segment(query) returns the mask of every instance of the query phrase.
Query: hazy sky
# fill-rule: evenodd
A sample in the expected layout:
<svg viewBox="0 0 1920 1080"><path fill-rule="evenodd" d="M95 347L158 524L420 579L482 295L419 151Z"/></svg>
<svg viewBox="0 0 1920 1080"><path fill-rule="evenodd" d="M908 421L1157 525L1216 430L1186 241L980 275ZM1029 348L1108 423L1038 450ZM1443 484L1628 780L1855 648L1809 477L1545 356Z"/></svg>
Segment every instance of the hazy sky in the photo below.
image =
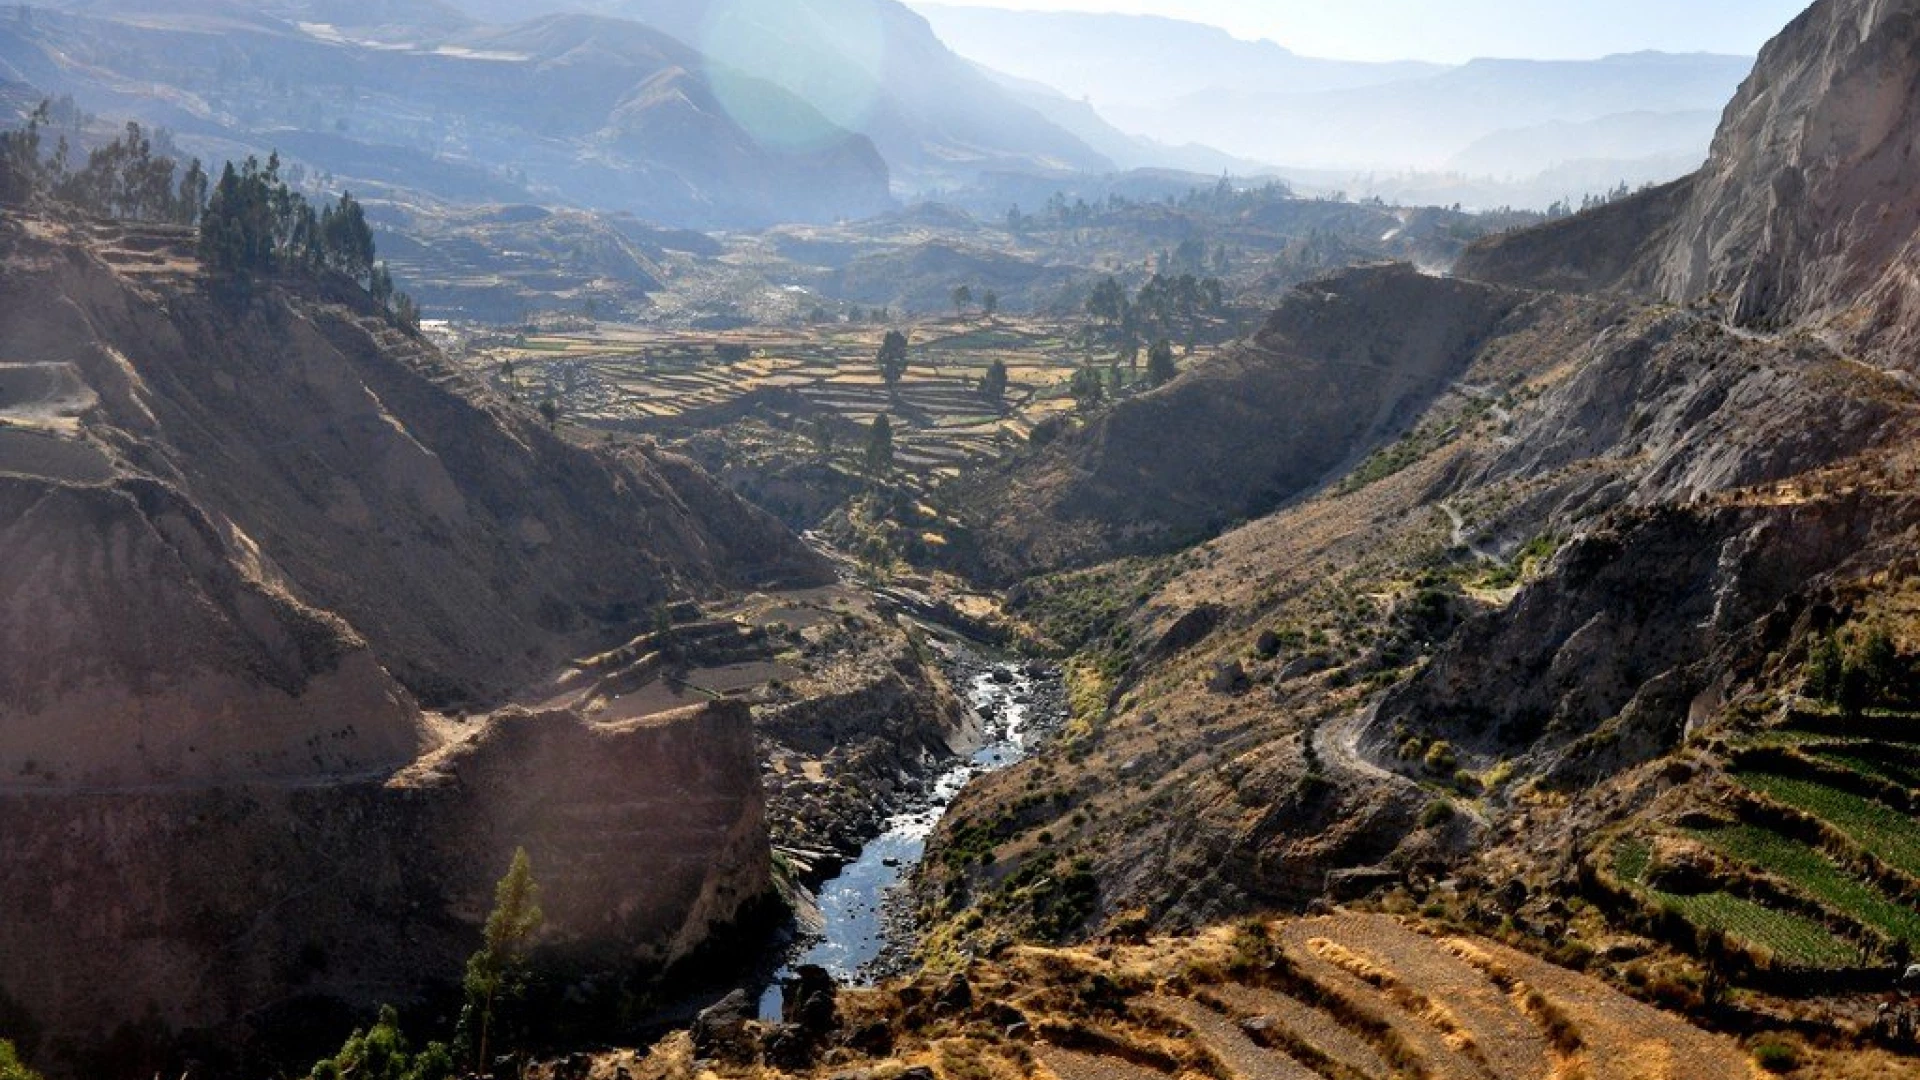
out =
<svg viewBox="0 0 1920 1080"><path fill-rule="evenodd" d="M1269 38L1305 55L1377 60L1410 58L1454 62L1477 56L1579 58L1647 49L1751 54L1809 5L1810 0L937 0L943 3L1036 10L1113 11L1162 15L1219 25L1246 39Z"/></svg>

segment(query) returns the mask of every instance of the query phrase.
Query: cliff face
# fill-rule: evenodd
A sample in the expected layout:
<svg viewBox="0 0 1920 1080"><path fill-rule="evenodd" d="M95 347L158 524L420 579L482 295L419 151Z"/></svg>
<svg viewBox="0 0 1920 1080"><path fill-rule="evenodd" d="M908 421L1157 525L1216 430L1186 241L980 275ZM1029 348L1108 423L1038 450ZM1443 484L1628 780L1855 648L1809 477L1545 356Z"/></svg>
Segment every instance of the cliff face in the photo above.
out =
<svg viewBox="0 0 1920 1080"><path fill-rule="evenodd" d="M650 970L684 957L771 888L763 808L748 711L744 705L718 705L622 725L591 726L568 714L511 713L392 778L318 784L262 784L76 795L0 794L1 993L31 1020L17 1031L37 1036L43 1065L81 1077L132 1076L110 1051L138 1026L146 1039L196 1046L237 1070L252 1047L316 1028L324 1045L327 1018L388 1003L408 1006L430 989L456 986L516 845L528 849L547 919L539 944L580 979Z"/></svg>
<svg viewBox="0 0 1920 1080"><path fill-rule="evenodd" d="M9 214L0 228L0 706L0 1036L18 1025L66 1051L44 1063L93 1077L87 1056L119 1027L150 1015L163 1031L209 1033L209 1045L230 1052L297 1000L363 1009L457 980L514 846L528 846L548 895L548 948L584 971L650 970L687 954L769 888L764 804L746 708L723 705L646 722L596 724L568 713L458 721L428 709L485 710L576 656L631 637L659 602L763 583L826 581L828 569L768 517L743 505L685 460L644 450L586 451L460 378L431 347L398 333L346 282L260 280L246 296L224 293L199 277L188 234Z"/></svg>
<svg viewBox="0 0 1920 1080"><path fill-rule="evenodd" d="M1815 324L1849 346L1882 359L1910 355L1920 321L1920 291L1910 271L1920 259L1920 203L1910 183L1910 161L1920 145L1920 101L1913 89L1920 62L1920 6L1906 0L1819 0L1765 47L1754 71L1727 109L1706 166L1689 179L1545 229L1489 241L1469 253L1457 268L1463 276L1540 287L1623 288L1675 302L1706 301L1736 323L1764 329Z"/></svg>
<svg viewBox="0 0 1920 1080"><path fill-rule="evenodd" d="M1675 300L1715 295L1738 322L1778 326L1818 316L1838 316L1860 302L1877 315L1915 314L1906 285L1889 280L1899 267L1913 265L1920 206L1907 180L1909 164L1920 141L1920 102L1913 93L1914 74L1920 71L1920 5L1900 0L1825 0L1815 4L1764 49L1754 73L1728 108L1710 156L1659 255L1653 281L1660 294Z"/></svg>

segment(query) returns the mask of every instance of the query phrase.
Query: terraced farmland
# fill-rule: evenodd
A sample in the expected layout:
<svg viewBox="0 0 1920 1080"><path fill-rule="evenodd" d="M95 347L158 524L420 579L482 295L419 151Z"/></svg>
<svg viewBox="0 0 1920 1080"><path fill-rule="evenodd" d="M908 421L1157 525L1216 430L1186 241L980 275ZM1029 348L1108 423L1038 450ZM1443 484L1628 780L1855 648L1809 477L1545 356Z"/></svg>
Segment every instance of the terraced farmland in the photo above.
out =
<svg viewBox="0 0 1920 1080"><path fill-rule="evenodd" d="M1732 1039L1695 1028L1679 1017L1631 999L1605 983L1480 938L1412 924L1381 914L1342 913L1327 917L1244 924L1186 938L1072 949L1017 947L949 974L921 973L912 983L839 995L844 1023L888 1047L876 1062L851 1055L812 1075L900 1077L923 1065L935 1076L1041 1080L1169 1080L1204 1076L1216 1080L1510 1080L1687 1080L1755 1075L1749 1058ZM662 1044L630 1074L673 1077L694 1052L685 1037ZM789 1074L755 1062L707 1061L712 1076L774 1080Z"/></svg>
<svg viewBox="0 0 1920 1080"><path fill-rule="evenodd" d="M1759 946L1790 965L1807 969L1836 970L1853 966L1861 961L1860 950L1815 920L1796 912L1781 910L1722 890L1682 893L1656 887L1650 880L1655 868L1650 845L1645 839L1631 838L1617 844L1614 849L1613 866L1615 876L1653 908L1676 913L1694 927L1718 931L1744 944Z"/></svg>
<svg viewBox="0 0 1920 1080"><path fill-rule="evenodd" d="M1840 867L1830 857L1808 845L1763 828L1741 825L1717 829L1693 831L1689 834L1728 857L1744 862L1776 875L1825 906L1912 946L1920 946L1920 912L1894 899Z"/></svg>
<svg viewBox="0 0 1920 1080"><path fill-rule="evenodd" d="M738 331L715 333L628 328L536 335L472 352L466 361L500 389L527 401L556 400L563 416L578 424L674 437L722 425L759 406L794 418L827 416L863 428L884 412L894 422L898 465L911 470L939 473L995 457L1007 446L1026 439L1037 422L1073 407L1065 386L1088 359L1062 327L1041 321L1004 319L986 323L926 323L912 328L908 370L897 388L886 387L875 360L884 328L835 326L803 331ZM991 401L978 389L992 364L1004 363L1010 384L1002 401Z"/></svg>
<svg viewBox="0 0 1920 1080"><path fill-rule="evenodd" d="M1816 922L1801 915L1768 907L1752 900L1723 892L1683 895L1649 889L1649 893L1656 901L1678 910L1694 926L1719 931L1734 938L1765 947L1777 957L1800 967L1834 971L1854 965L1860 958L1859 951Z"/></svg>
<svg viewBox="0 0 1920 1080"><path fill-rule="evenodd" d="M1793 808L1826 821L1864 849L1907 875L1920 876L1920 823L1910 816L1872 799L1812 780L1753 770L1740 772L1737 779L1749 788Z"/></svg>

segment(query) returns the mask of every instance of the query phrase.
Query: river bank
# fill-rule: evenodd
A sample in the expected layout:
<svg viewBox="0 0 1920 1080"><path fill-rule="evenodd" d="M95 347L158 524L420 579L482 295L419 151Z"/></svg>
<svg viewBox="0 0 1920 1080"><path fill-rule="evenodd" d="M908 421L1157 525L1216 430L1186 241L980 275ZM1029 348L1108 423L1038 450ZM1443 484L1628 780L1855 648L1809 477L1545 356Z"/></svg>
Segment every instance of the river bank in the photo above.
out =
<svg viewBox="0 0 1920 1080"><path fill-rule="evenodd" d="M780 1016L782 980L804 964L821 967L842 984L859 985L899 973L910 964L920 931L906 883L924 855L926 843L950 805L971 780L1024 760L1058 730L1065 716L1065 692L1056 669L1044 663L990 655L958 641L934 641L943 671L971 709L968 737L927 777L903 777L890 815L859 853L813 891L813 914L786 953L786 963L760 998L760 1014L770 1019Z"/></svg>

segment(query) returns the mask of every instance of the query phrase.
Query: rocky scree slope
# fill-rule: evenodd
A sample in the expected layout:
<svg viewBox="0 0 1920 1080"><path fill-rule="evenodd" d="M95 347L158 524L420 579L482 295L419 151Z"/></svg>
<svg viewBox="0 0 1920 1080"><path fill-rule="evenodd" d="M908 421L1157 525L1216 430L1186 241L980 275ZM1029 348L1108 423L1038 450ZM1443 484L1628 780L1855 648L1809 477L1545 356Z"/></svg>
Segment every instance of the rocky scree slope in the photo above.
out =
<svg viewBox="0 0 1920 1080"><path fill-rule="evenodd" d="M0 223L0 528L10 555L0 575L0 824L9 876L0 928L0 993L45 1046L74 1050L47 1065L97 1076L82 1052L152 1009L161 1030L213 1032L208 1046L230 1051L279 1007L310 997L358 1010L456 978L513 846L524 845L574 896L558 897L548 946L617 972L682 956L769 889L764 808L747 709L724 704L641 722L593 725L571 712L517 713L465 724L421 706L483 711L565 658L627 638L661 601L760 583L827 581L831 571L768 517L744 506L684 460L646 450L586 451L460 377L433 349L393 329L358 290L341 281L259 279L244 296L201 276L187 232L13 213Z"/></svg>

